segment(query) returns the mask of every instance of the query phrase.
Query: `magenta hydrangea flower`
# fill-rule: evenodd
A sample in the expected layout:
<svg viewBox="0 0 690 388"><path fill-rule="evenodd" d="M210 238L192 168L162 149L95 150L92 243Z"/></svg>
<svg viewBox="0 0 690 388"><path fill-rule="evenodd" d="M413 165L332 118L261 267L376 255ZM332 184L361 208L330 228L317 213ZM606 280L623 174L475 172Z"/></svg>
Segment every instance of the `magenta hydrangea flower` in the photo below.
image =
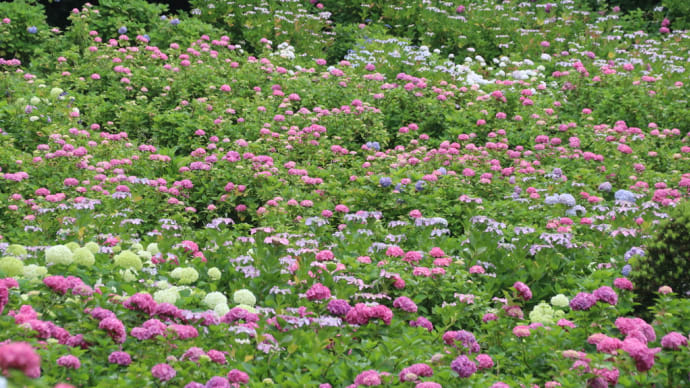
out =
<svg viewBox="0 0 690 388"><path fill-rule="evenodd" d="M81 366L80 360L75 356L71 355L66 355L59 357L57 360L57 364L66 368L73 369L79 369Z"/></svg>
<svg viewBox="0 0 690 388"><path fill-rule="evenodd" d="M494 365L493 359L488 355L486 354L479 354L475 358L479 366L479 369L489 369L493 367Z"/></svg>
<svg viewBox="0 0 690 388"><path fill-rule="evenodd" d="M352 307L346 300L340 299L334 299L329 302L327 306L328 311L332 314L337 316L341 316L345 315L349 312Z"/></svg>
<svg viewBox="0 0 690 388"><path fill-rule="evenodd" d="M376 370L368 370L362 372L355 377L354 384L357 386L363 385L364 386L376 386L381 385L381 378L379 374Z"/></svg>
<svg viewBox="0 0 690 388"><path fill-rule="evenodd" d="M229 372L227 376L228 380L232 383L248 383L249 379L249 378L248 374L242 371L235 369L234 369Z"/></svg>
<svg viewBox="0 0 690 388"><path fill-rule="evenodd" d="M161 381L168 381L175 377L176 373L175 369L171 366L165 363L160 363L151 368L152 376Z"/></svg>
<svg viewBox="0 0 690 388"><path fill-rule="evenodd" d="M117 364L123 366L127 366L132 363L131 357L128 353L121 351L113 351L108 357L108 362L109 362L113 364Z"/></svg>
<svg viewBox="0 0 690 388"><path fill-rule="evenodd" d="M409 322L410 326L415 327L422 327L426 329L431 332L432 330L433 332L433 325L429 320L424 317L420 316L416 320L412 321Z"/></svg>
<svg viewBox="0 0 690 388"><path fill-rule="evenodd" d="M570 301L570 305L571 309L576 310L589 310L597 301L596 297L590 293L580 292Z"/></svg>
<svg viewBox="0 0 690 388"><path fill-rule="evenodd" d="M688 346L688 338L682 334L677 332L671 332L661 338L661 344L663 348L674 350L679 350L681 346Z"/></svg>
<svg viewBox="0 0 690 388"><path fill-rule="evenodd" d="M442 388L442 385L438 383L434 382L430 382L426 381L428 382L421 382L415 385L415 388Z"/></svg>
<svg viewBox="0 0 690 388"><path fill-rule="evenodd" d="M616 278L613 283L616 288L623 290L629 290L629 291L633 290L633 285L631 281L629 279L625 278Z"/></svg>
<svg viewBox="0 0 690 388"><path fill-rule="evenodd" d="M417 363L419 364L414 364L408 367L403 369L399 374L399 382L411 381L415 381L419 377L428 377L433 375L433 370L429 365L422 363ZM415 376L411 379L408 379L410 374Z"/></svg>
<svg viewBox="0 0 690 388"><path fill-rule="evenodd" d="M40 366L41 360L39 356L31 345L25 342L10 342L8 343L0 344L0 372L5 373L12 369L21 371L27 376L31 378L35 378L39 377L41 371Z"/></svg>
<svg viewBox="0 0 690 388"><path fill-rule="evenodd" d="M465 355L461 355L454 359L451 363L451 369L457 373L460 377L465 378L469 377L474 374L477 370L477 365L472 361Z"/></svg>
<svg viewBox="0 0 690 388"><path fill-rule="evenodd" d="M225 354L221 351L216 350L212 349L207 352L207 356L214 362L218 364L226 364L227 362Z"/></svg>
<svg viewBox="0 0 690 388"><path fill-rule="evenodd" d="M109 316L103 319L99 324L99 328L103 330L108 331L110 335L116 343L124 343L127 336L125 327L123 323L119 319L115 318L113 313L113 317Z"/></svg>
<svg viewBox="0 0 690 388"><path fill-rule="evenodd" d="M397 298L396 298L393 303L393 307L398 308L404 311L412 313L416 313L418 309L416 304L409 298L405 296L401 296Z"/></svg>
<svg viewBox="0 0 690 388"><path fill-rule="evenodd" d="M205 388L230 388L231 386L229 381L225 377L219 376L214 376L206 383Z"/></svg>
<svg viewBox="0 0 690 388"><path fill-rule="evenodd" d="M521 282L515 282L513 286L518 292L521 298L525 300L526 301L530 300L532 297L532 293L530 289L525 283Z"/></svg>
<svg viewBox="0 0 690 388"><path fill-rule="evenodd" d="M0 313L1 315L3 311L6 304L8 303L9 299L9 291L7 287L1 286L0 287Z"/></svg>
<svg viewBox="0 0 690 388"><path fill-rule="evenodd" d="M605 338L602 338L596 345L597 351L605 353L613 354L613 355L617 354L618 349L622 349L623 341L617 338L605 336Z"/></svg>
<svg viewBox="0 0 690 388"><path fill-rule="evenodd" d="M618 297L615 291L611 287L607 286L602 286L594 291L593 294L597 300L607 303L611 305L616 305L618 301Z"/></svg>
<svg viewBox="0 0 690 388"><path fill-rule="evenodd" d="M528 326L522 325L518 325L513 328L513 334L517 337L529 337L531 333L530 331L530 327Z"/></svg>
<svg viewBox="0 0 690 388"><path fill-rule="evenodd" d="M622 349L632 357L635 361L637 370L643 372L652 368L655 362L655 354L662 350L659 348L648 348L646 344L635 338L628 337L623 342Z"/></svg>
<svg viewBox="0 0 690 388"><path fill-rule="evenodd" d="M320 283L315 283L306 293L307 299L311 301L327 299L331 297L331 293L329 288Z"/></svg>

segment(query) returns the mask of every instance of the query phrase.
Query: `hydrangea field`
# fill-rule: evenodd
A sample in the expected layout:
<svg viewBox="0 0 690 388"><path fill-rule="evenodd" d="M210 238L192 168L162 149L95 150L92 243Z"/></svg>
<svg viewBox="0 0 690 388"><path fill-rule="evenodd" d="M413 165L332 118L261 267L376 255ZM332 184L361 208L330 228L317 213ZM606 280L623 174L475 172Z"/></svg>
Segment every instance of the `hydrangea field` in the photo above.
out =
<svg viewBox="0 0 690 388"><path fill-rule="evenodd" d="M139 0L105 0L74 9L64 30L47 24L44 7L31 0L0 3L0 253L0 386L19 387L461 387L690 387L690 106L689 102L690 22L674 15L670 0L645 13L623 11L605 1L355 0L191 0L192 11L173 14L166 7Z"/></svg>

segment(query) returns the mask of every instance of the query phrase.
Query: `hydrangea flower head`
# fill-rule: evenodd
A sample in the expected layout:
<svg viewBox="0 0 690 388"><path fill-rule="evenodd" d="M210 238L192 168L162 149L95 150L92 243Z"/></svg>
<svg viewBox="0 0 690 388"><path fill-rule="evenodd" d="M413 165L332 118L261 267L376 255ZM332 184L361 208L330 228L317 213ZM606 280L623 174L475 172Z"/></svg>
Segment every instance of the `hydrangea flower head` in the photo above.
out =
<svg viewBox="0 0 690 388"><path fill-rule="evenodd" d="M569 301L567 297L563 294L559 294L551 298L550 303L555 307L561 307L561 308L565 307L569 305Z"/></svg>
<svg viewBox="0 0 690 388"><path fill-rule="evenodd" d="M128 250L126 250L121 252L114 257L114 262L116 266L127 269L133 269L140 270L143 266L142 262L139 256Z"/></svg>
<svg viewBox="0 0 690 388"><path fill-rule="evenodd" d="M69 248L64 245L57 245L46 249L45 254L46 264L59 264L68 265L73 262L73 253Z"/></svg>
<svg viewBox="0 0 690 388"><path fill-rule="evenodd" d="M0 271L4 272L8 276L12 277L17 276L23 274L24 266L22 260L16 257L10 256L7 256L0 258Z"/></svg>
<svg viewBox="0 0 690 388"><path fill-rule="evenodd" d="M146 250L152 254L153 255L160 253L160 251L157 243L151 243L147 246Z"/></svg>
<svg viewBox="0 0 690 388"><path fill-rule="evenodd" d="M472 361L465 355L461 355L451 362L451 369L457 373L460 377L465 378L472 376L477 370L477 365Z"/></svg>
<svg viewBox="0 0 690 388"><path fill-rule="evenodd" d="M227 304L227 298L220 292L210 292L212 293L208 293L204 299L204 303L210 308L214 310L217 305L222 304Z"/></svg>
<svg viewBox="0 0 690 388"><path fill-rule="evenodd" d="M157 291L153 293L153 299L158 303L166 303L175 304L180 296L177 287L168 287L168 288Z"/></svg>
<svg viewBox="0 0 690 388"><path fill-rule="evenodd" d="M95 259L94 255L91 250L85 247L81 247L74 250L73 255L73 259L75 263L81 265L85 266L90 267L95 263Z"/></svg>
<svg viewBox="0 0 690 388"><path fill-rule="evenodd" d="M572 310L588 310L597 303L597 298L593 295L585 292L579 292L570 302L570 306Z"/></svg>
<svg viewBox="0 0 690 388"><path fill-rule="evenodd" d="M192 284L198 279L199 275L195 269L191 267L178 267L173 270L170 274L170 276L178 280L178 284Z"/></svg>
<svg viewBox="0 0 690 388"><path fill-rule="evenodd" d="M622 201L633 202L633 204L636 200L635 195L631 192L627 190L622 189L617 191L616 192L614 196L615 200Z"/></svg>
<svg viewBox="0 0 690 388"><path fill-rule="evenodd" d="M67 246L73 253L76 249L80 248L80 245L78 243L74 242L70 242L65 244L66 248Z"/></svg>
<svg viewBox="0 0 690 388"><path fill-rule="evenodd" d="M244 289L240 289L233 294L233 301L237 304L242 304L252 306L256 305L256 298L254 294L250 290Z"/></svg>
<svg viewBox="0 0 690 388"><path fill-rule="evenodd" d="M207 272L207 274L212 281L216 281L220 279L222 275L221 271L216 267L211 267Z"/></svg>
<svg viewBox="0 0 690 388"><path fill-rule="evenodd" d="M94 254L98 253L100 248L98 244L94 242L89 242L84 245L85 249L86 248L93 254Z"/></svg>
<svg viewBox="0 0 690 388"><path fill-rule="evenodd" d="M39 266L34 264L29 264L23 268L23 275L26 279L34 281L41 279L47 275L47 268L43 266Z"/></svg>
<svg viewBox="0 0 690 388"><path fill-rule="evenodd" d="M20 257L25 256L29 253L27 251L22 245L16 244L12 244L7 247L7 248L5 252L6 255Z"/></svg>

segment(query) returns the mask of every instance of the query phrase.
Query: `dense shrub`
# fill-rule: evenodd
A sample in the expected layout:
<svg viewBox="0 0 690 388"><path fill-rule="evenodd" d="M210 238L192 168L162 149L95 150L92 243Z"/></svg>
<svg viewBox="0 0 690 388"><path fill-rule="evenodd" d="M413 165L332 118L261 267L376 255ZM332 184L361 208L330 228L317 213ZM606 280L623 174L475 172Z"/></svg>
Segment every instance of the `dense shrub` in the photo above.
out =
<svg viewBox="0 0 690 388"><path fill-rule="evenodd" d="M639 255L631 258L632 275L642 308L646 308L652 305L660 286L669 286L673 291L681 296L687 296L690 291L690 203L684 201L672 212L671 218L663 222L658 228L652 240L647 246L647 255Z"/></svg>
<svg viewBox="0 0 690 388"><path fill-rule="evenodd" d="M0 3L0 13L2 20L0 20L0 57L5 59L16 58L26 62L34 52L39 49L47 38L53 34L46 22L46 18L44 12L44 7L33 0L18 0L16 1Z"/></svg>

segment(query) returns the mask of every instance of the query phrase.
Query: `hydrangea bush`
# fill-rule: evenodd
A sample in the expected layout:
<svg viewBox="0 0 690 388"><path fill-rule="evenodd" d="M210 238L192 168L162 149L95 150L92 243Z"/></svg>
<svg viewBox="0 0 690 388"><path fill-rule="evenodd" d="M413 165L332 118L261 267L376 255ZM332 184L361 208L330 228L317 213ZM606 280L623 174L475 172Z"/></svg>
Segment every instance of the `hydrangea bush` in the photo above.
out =
<svg viewBox="0 0 690 388"><path fill-rule="evenodd" d="M690 175L690 123L687 113L688 35L665 8L653 10L647 31L629 28L631 17L600 1L598 10L583 2L374 2L238 1L225 4L199 0L189 14L167 15L165 8L138 1L104 1L72 10L68 29L46 31L42 8L29 1L2 6L0 84L6 92L0 111L0 371L13 386L330 387L386 386L407 387L672 387L690 384L690 327L687 283L673 275L688 273L679 225L686 226Z"/></svg>

